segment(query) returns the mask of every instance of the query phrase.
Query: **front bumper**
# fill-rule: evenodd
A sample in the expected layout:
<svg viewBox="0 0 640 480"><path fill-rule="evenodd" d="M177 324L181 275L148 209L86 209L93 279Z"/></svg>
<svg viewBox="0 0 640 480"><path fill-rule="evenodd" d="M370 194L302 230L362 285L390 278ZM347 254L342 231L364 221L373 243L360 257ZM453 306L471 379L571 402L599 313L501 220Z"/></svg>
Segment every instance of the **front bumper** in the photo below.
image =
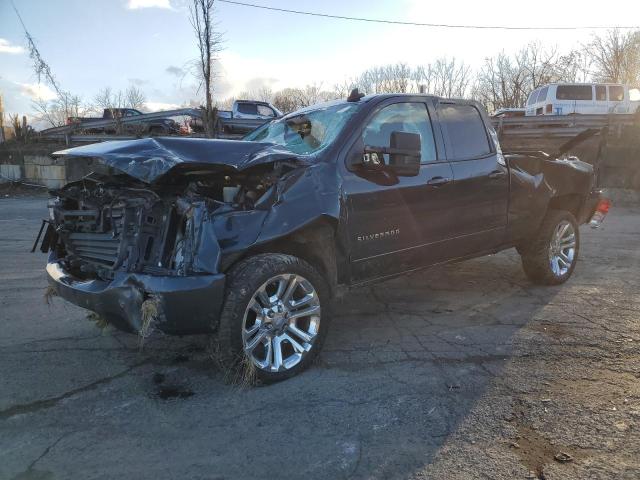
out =
<svg viewBox="0 0 640 480"><path fill-rule="evenodd" d="M57 295L74 304L95 312L117 328L131 332L139 332L142 325L142 305L145 300L151 299L157 302L158 312L153 326L168 334L190 334L211 332L217 324L224 297L225 274L182 276L159 276L122 272L117 272L112 281L78 279L65 272L60 263L51 254L46 269L49 283L53 288Z"/></svg>

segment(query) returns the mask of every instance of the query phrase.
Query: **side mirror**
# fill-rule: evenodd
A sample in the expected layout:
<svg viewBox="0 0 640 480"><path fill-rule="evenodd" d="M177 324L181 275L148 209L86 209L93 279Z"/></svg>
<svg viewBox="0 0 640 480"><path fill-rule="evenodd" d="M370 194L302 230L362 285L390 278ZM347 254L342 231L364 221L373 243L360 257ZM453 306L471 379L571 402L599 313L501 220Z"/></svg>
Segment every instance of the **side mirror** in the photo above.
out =
<svg viewBox="0 0 640 480"><path fill-rule="evenodd" d="M389 147L379 147L365 146L362 164L365 168L373 170L389 170L400 176L417 176L419 173L421 157L421 140L420 135L411 133L395 131L391 133ZM385 166L384 155L389 155L389 163Z"/></svg>
<svg viewBox="0 0 640 480"><path fill-rule="evenodd" d="M416 176L419 174L421 159L421 138L419 134L394 131L391 135L390 144L390 149L395 151L390 153L390 160L389 165L395 171L397 175L404 176Z"/></svg>

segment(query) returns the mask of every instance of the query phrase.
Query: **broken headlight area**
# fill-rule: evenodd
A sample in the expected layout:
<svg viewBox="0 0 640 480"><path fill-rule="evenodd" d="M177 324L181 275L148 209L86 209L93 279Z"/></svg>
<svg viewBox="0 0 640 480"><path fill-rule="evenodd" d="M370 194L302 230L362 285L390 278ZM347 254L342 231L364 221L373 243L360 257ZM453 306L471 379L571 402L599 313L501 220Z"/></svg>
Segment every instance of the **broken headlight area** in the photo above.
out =
<svg viewBox="0 0 640 480"><path fill-rule="evenodd" d="M56 252L56 257L66 271L77 278L111 280L117 271L155 275L181 276L205 273L218 273L221 247L230 246L239 235L257 235L263 213L277 200L279 183L288 166L281 164L272 164L241 172L224 173L205 171L185 172L160 184L150 185L131 180L123 182L120 178L93 179L89 178L70 184L54 193L57 197L50 204L51 221L58 237L49 247Z"/></svg>

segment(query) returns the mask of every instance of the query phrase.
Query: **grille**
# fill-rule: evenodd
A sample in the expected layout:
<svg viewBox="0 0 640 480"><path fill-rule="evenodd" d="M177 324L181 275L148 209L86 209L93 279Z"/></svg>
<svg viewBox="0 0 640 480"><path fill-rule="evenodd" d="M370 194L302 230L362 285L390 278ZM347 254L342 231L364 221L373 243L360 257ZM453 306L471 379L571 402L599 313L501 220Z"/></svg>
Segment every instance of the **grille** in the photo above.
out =
<svg viewBox="0 0 640 480"><path fill-rule="evenodd" d="M89 233L71 233L68 238L67 249L78 257L91 263L98 263L112 268L116 266L119 256L121 242L119 236L114 237L112 233L97 234Z"/></svg>
<svg viewBox="0 0 640 480"><path fill-rule="evenodd" d="M109 268L116 268L119 262L125 223L124 218L125 212L123 208L103 209L102 225L109 227L98 233L91 232L91 227L95 228L99 213L95 211L85 210L64 212L65 224L72 218L75 228L66 237L65 247L69 253L89 263Z"/></svg>

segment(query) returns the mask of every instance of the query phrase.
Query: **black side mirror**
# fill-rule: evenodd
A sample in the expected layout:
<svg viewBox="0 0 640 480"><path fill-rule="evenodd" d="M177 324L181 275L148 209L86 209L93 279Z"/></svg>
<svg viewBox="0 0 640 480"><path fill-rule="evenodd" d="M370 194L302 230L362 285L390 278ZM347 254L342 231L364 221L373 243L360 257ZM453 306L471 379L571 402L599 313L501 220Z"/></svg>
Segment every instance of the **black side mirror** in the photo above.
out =
<svg viewBox="0 0 640 480"><path fill-rule="evenodd" d="M420 135L411 133L395 131L391 133L390 146L390 159L389 166L394 170L397 175L404 176L417 176L419 172L421 160L421 139Z"/></svg>
<svg viewBox="0 0 640 480"><path fill-rule="evenodd" d="M389 147L379 147L365 146L362 163L365 168L373 170L382 170L387 169L400 176L415 176L419 174L420 163L421 159L421 140L420 135L411 133L395 131L391 133ZM384 157L385 153L389 155L389 163L385 166Z"/></svg>

